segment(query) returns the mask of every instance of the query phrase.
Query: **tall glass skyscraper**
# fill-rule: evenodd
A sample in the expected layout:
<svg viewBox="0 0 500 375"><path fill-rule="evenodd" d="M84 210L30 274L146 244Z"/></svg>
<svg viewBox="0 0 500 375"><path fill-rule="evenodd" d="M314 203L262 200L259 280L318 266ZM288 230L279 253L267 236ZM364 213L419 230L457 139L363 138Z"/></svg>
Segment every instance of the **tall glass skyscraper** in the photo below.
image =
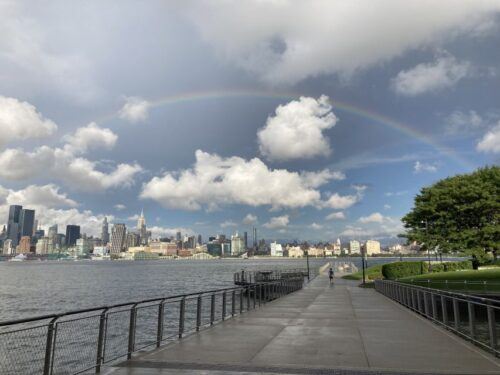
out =
<svg viewBox="0 0 500 375"><path fill-rule="evenodd" d="M69 246L75 246L76 244L76 240L80 238L80 226L74 225L67 225L66 230L66 245Z"/></svg>
<svg viewBox="0 0 500 375"><path fill-rule="evenodd" d="M20 220L21 216L22 206L16 205L12 205L9 209L9 214L7 226L7 239L10 239L14 248L19 244L20 236L21 225Z"/></svg>

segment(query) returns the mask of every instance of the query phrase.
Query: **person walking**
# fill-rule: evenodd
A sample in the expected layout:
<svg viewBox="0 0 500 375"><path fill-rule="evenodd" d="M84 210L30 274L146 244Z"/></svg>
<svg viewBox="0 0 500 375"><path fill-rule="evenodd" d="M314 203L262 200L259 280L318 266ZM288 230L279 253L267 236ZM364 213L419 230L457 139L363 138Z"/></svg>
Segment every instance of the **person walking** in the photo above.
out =
<svg viewBox="0 0 500 375"><path fill-rule="evenodd" d="M332 267L330 267L329 272L329 279L331 285L333 282L334 275L334 271Z"/></svg>

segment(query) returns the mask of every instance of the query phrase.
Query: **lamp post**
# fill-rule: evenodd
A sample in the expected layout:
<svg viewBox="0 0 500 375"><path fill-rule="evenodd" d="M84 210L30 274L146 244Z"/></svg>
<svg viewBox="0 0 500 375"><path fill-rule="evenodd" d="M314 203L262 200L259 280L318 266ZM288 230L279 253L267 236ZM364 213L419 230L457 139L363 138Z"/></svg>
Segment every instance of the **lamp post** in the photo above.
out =
<svg viewBox="0 0 500 375"><path fill-rule="evenodd" d="M309 282L310 280L310 274L309 259L308 250L305 250L306 259L307 267L307 276Z"/></svg>
<svg viewBox="0 0 500 375"><path fill-rule="evenodd" d="M364 287L366 282L365 271L365 255L366 249L363 247L361 247L362 265L362 276L363 280L362 284Z"/></svg>
<svg viewBox="0 0 500 375"><path fill-rule="evenodd" d="M422 222L425 223L425 229L427 244L428 260L428 267L430 273L432 270L431 260L430 253L430 249L428 228L428 223L427 219Z"/></svg>

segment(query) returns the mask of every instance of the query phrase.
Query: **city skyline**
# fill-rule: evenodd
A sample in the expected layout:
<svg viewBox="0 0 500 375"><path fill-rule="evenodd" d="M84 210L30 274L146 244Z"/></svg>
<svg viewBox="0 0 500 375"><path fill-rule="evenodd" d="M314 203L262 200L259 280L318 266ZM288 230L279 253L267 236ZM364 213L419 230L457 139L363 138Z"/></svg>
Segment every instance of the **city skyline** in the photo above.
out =
<svg viewBox="0 0 500 375"><path fill-rule="evenodd" d="M363 18L358 9L339 9L337 2L323 3L321 9L309 4L255 3L251 15L231 1L217 7L206 3L169 5L153 2L146 8L132 1L124 2L118 15L106 4L74 3L74 10L56 1L49 6L9 2L0 4L5 19L0 29L0 45L6 53L0 59L0 112L0 225L6 224L11 204L35 209L41 227L80 225L82 233L99 237L105 216L112 227L119 222L135 228L142 209L148 214L148 228L155 237L183 234L251 233L254 226L265 239L333 240L337 238L394 239L403 230L399 219L408 212L419 189L445 177L500 162L499 49L500 7L492 2L441 2L432 6L416 2L412 12L389 1ZM246 26L230 39L219 30L232 30L237 25ZM339 16L349 20L349 26L340 27ZM73 30L69 34L60 33L57 27ZM320 34L315 22L329 32ZM373 31L358 26L373 25Z"/></svg>

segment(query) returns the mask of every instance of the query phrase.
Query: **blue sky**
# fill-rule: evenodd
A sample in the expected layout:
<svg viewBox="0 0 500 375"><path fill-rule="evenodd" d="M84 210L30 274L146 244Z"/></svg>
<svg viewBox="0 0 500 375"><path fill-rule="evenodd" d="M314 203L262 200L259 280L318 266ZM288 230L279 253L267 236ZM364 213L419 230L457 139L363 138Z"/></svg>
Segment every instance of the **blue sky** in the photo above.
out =
<svg viewBox="0 0 500 375"><path fill-rule="evenodd" d="M35 208L42 225L81 224L85 233L98 234L103 217L132 226L142 207L155 235L170 235L175 232L210 234L259 229L260 236L270 239L394 238L401 230L400 218L411 208L414 195L423 187L449 175L468 172L485 165L498 164L500 151L500 1L409 1L381 0L346 4L340 1L294 2L296 1L207 1L151 2L125 1L115 4L94 1L0 2L0 222L6 221L8 204L21 204Z"/></svg>

